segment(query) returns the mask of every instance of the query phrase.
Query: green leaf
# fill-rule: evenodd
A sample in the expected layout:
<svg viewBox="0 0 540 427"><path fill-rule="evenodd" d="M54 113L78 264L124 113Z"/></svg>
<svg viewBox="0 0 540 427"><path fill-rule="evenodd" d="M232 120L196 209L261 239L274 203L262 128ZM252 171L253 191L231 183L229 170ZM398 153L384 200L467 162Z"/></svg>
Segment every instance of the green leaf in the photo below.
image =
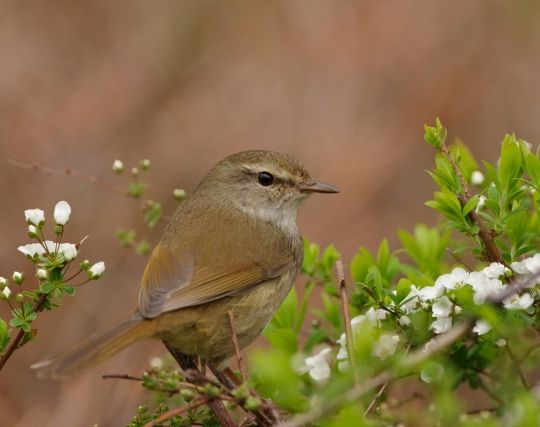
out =
<svg viewBox="0 0 540 427"><path fill-rule="evenodd" d="M474 195L476 196L471 197L468 201L463 208L463 214L464 216L469 214L471 211L475 209L477 205L479 200L479 196L478 195Z"/></svg>
<svg viewBox="0 0 540 427"><path fill-rule="evenodd" d="M6 323L3 319L0 318L0 355L4 350L7 346L9 342L10 338L8 327Z"/></svg>
<svg viewBox="0 0 540 427"><path fill-rule="evenodd" d="M447 130L443 127L441 122L439 118L436 117L435 126L424 125L424 132L425 130L424 137L425 141L432 145L438 150L440 150L445 141L447 136Z"/></svg>
<svg viewBox="0 0 540 427"><path fill-rule="evenodd" d="M307 238L304 238L304 255L302 269L303 272L309 275L313 275L316 268L316 265L319 254L319 250L320 250L318 245L310 242Z"/></svg>
<svg viewBox="0 0 540 427"><path fill-rule="evenodd" d="M521 162L522 156L520 147L516 139L515 135L506 135L503 141L499 166L499 178L504 188L509 188L512 184L520 175Z"/></svg>
<svg viewBox="0 0 540 427"><path fill-rule="evenodd" d="M144 212L144 219L148 226L148 227L153 228L159 221L162 215L162 207L161 203L156 202L152 201L147 201L145 205Z"/></svg>
<svg viewBox="0 0 540 427"><path fill-rule="evenodd" d="M535 155L531 154L527 154L525 157L525 168L528 175L530 179L531 185L538 191L540 191L540 159Z"/></svg>

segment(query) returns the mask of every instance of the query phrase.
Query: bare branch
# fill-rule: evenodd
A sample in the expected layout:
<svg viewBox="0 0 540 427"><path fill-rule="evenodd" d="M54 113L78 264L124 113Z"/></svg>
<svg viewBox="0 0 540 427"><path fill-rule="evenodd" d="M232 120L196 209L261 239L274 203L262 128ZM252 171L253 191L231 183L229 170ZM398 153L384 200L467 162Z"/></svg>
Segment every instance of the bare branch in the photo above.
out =
<svg viewBox="0 0 540 427"><path fill-rule="evenodd" d="M348 356L350 368L352 370L354 381L357 386L359 383L359 377L354 358L354 345L352 329L346 284L345 280L343 264L340 258L336 262L337 273L339 284L339 291L340 295L346 335Z"/></svg>
<svg viewBox="0 0 540 427"><path fill-rule="evenodd" d="M190 410L192 410L206 404L210 404L212 398L205 396L196 401L187 404L177 408L175 408L164 413L156 419L148 423L143 427L153 427L175 416L178 416L183 414ZM232 423L231 427L235 425Z"/></svg>
<svg viewBox="0 0 540 427"><path fill-rule="evenodd" d="M0 359L0 371L3 368L8 360L12 355L14 351L18 349L25 336L25 332L21 329L20 330L7 349ZM48 295L44 293L40 297L34 304L33 311L37 313L41 311L46 300Z"/></svg>
<svg viewBox="0 0 540 427"><path fill-rule="evenodd" d="M246 377L245 373L243 370L242 362L242 358L238 341L234 325L234 315L230 309L227 313L228 314L229 324L231 332L231 337L235 352L236 359L238 367L241 377L241 381L244 382Z"/></svg>

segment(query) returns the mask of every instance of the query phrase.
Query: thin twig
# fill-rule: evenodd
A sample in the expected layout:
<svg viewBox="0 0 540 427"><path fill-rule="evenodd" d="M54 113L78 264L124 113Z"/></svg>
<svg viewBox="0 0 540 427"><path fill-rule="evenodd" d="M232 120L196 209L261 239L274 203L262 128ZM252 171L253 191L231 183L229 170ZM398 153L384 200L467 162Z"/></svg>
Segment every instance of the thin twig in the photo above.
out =
<svg viewBox="0 0 540 427"><path fill-rule="evenodd" d="M340 258L336 262L336 266L339 284L339 291L340 295L346 334L347 348L350 368L356 385L360 384L358 372L354 358L354 345L352 328L349 307L346 284L345 280L343 264Z"/></svg>
<svg viewBox="0 0 540 427"><path fill-rule="evenodd" d="M21 329L0 359L0 370L3 368L7 361L12 355L19 346L24 338L26 333ZM37 313L41 311L46 300L48 295L44 293L40 297L36 303L34 304L33 311Z"/></svg>
<svg viewBox="0 0 540 427"><path fill-rule="evenodd" d="M463 259L456 254L448 247L446 247L446 249L447 253L453 257L456 261L464 266L469 272L473 271L473 268L466 263Z"/></svg>
<svg viewBox="0 0 540 427"><path fill-rule="evenodd" d="M368 406L364 412L364 418L368 415L375 404L381 397L390 383L390 380L387 380L381 387ZM410 350L411 347L410 343L405 351L405 355L407 355Z"/></svg>
<svg viewBox="0 0 540 427"><path fill-rule="evenodd" d="M135 381L141 382L144 379L141 377L132 376L127 374L104 374L103 376L102 374L102 379L121 379Z"/></svg>
<svg viewBox="0 0 540 427"><path fill-rule="evenodd" d="M72 176L91 183L118 194L127 195L125 190L103 180L98 177L74 170L68 167L62 170L58 170L46 167L37 162L29 163L18 162L12 159L8 159L8 162L19 169L39 171L40 172L50 176Z"/></svg>
<svg viewBox="0 0 540 427"><path fill-rule="evenodd" d="M506 351L512 360L521 382L525 389L529 390L529 386L527 382L524 374L521 368L520 363L518 359L511 349L509 345L507 345L506 347L505 345Z"/></svg>
<svg viewBox="0 0 540 427"><path fill-rule="evenodd" d="M203 405L210 404L211 398L206 396L198 400L187 404L177 408L175 408L164 413L156 419L145 424L144 427L153 427L156 425L168 420L173 417L181 415L190 410L195 409ZM234 426L234 424L231 425Z"/></svg>
<svg viewBox="0 0 540 427"><path fill-rule="evenodd" d="M246 377L243 367L242 362L242 358L238 341L234 325L234 315L230 309L227 313L228 314L229 324L231 332L231 337L235 352L236 359L242 382L244 382Z"/></svg>
<svg viewBox="0 0 540 427"><path fill-rule="evenodd" d="M493 262L498 262L508 267L507 263L502 258L493 238L492 232L484 223L474 210L468 213L469 218L479 227L478 236L483 243L486 255L488 261ZM457 197L463 208L471 198L470 192L468 184L461 171L458 165L446 146L447 145L443 142L441 146L441 150L451 163L454 170L458 176L463 190L463 194L458 194Z"/></svg>

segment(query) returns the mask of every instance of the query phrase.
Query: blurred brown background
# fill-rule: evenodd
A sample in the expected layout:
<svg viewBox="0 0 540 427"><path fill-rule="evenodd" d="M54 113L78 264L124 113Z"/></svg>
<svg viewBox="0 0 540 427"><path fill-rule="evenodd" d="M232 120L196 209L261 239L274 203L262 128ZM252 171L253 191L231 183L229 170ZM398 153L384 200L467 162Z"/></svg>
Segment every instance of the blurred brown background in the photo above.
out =
<svg viewBox="0 0 540 427"><path fill-rule="evenodd" d="M144 259L118 247L113 231L120 227L142 227L137 204L77 178L48 176L11 167L7 158L63 169L67 166L124 185L111 171L112 160L119 157L129 166L146 157L155 165L147 175L152 184L148 197L166 201L167 213L175 207L170 195L174 186L190 190L212 165L227 154L244 149L261 148L288 152L299 157L317 177L339 185L343 193L332 198L312 197L298 218L304 235L324 245L333 241L349 260L360 243L373 250L385 235L395 244L397 227L410 228L416 221L436 222L435 215L422 205L435 188L424 170L432 166L433 150L423 142L423 124L440 115L452 135L465 139L479 158L494 160L504 132L513 132L534 143L540 140L539 66L540 62L539 1L374 2L317 0L303 1L89 1L25 2L5 0L0 3L0 167L1 214L0 275L8 276L16 269L32 274L29 263L14 248L27 241L22 210L37 207L44 208L50 218L55 201L67 199L74 210L66 239L74 242L89 233L83 256L108 264L105 279L82 288L74 299L67 299L62 310L40 316L38 342L17 352L0 375L0 425L5 426L111 426L124 425L148 396L136 384L100 379L100 373L141 373L152 355L163 353L159 343L143 343L122 353L106 365L67 382L36 380L28 365L104 327L133 308ZM155 243L160 227L150 237Z"/></svg>

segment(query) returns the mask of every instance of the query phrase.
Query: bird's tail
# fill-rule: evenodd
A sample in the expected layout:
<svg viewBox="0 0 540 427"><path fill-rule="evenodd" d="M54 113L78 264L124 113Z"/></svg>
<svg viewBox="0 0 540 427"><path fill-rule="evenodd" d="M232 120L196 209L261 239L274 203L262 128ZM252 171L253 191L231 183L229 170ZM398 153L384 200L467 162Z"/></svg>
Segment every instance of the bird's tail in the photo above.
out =
<svg viewBox="0 0 540 427"><path fill-rule="evenodd" d="M38 370L37 376L41 378L50 378L63 379L77 374L83 371L106 361L118 352L127 346L152 334L151 328L146 324L147 320L144 320L138 313L121 321L104 333L95 335L90 337L64 352L39 362L31 366L32 369Z"/></svg>

